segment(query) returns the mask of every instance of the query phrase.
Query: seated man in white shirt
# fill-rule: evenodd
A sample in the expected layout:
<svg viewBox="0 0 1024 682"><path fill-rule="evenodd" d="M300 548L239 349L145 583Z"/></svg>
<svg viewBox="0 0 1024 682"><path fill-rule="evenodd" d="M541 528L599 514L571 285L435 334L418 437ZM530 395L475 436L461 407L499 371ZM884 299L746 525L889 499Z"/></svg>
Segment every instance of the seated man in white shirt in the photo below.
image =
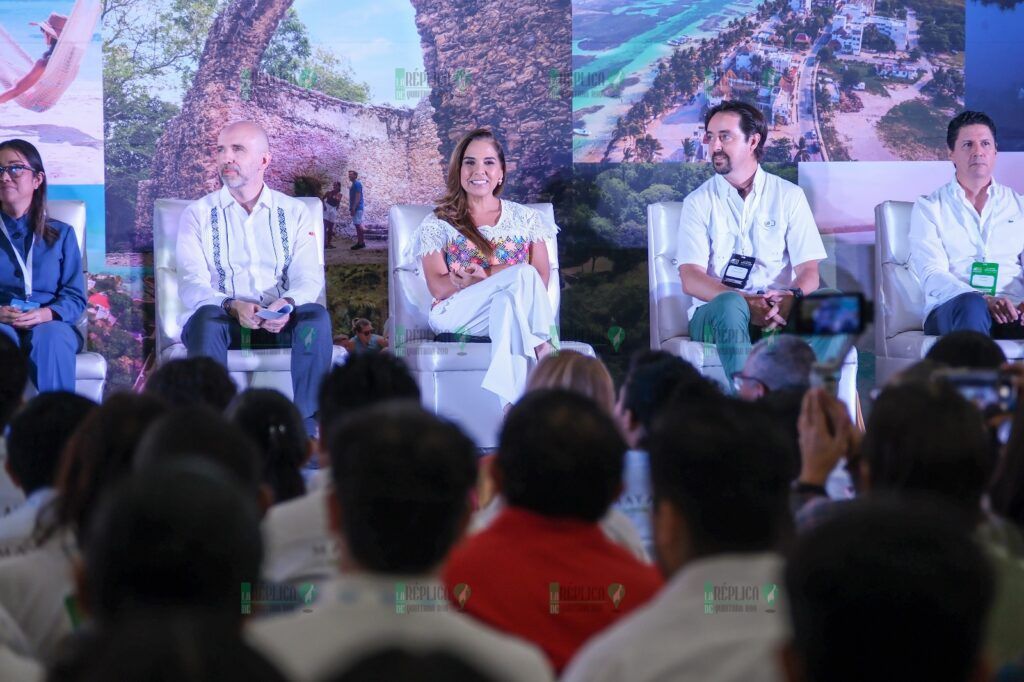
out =
<svg viewBox="0 0 1024 682"><path fill-rule="evenodd" d="M429 414L412 401L375 404L331 430L328 440L332 466L331 523L342 540L342 577L324 587L322 596L309 610L253 622L249 629L250 642L293 680L319 680L377 649L393 646L420 652L444 647L495 680L537 682L554 679L539 649L480 623L459 612L472 596L472 587L449 595L438 578L439 567L466 528L470 512L469 495L477 479L475 446L458 428Z"/></svg>
<svg viewBox="0 0 1024 682"><path fill-rule="evenodd" d="M710 157L716 174L685 197L679 229L677 259L683 290L694 298L689 311L691 338L715 344L727 378L740 370L750 349L751 336L784 328L795 299L819 289L819 262L827 256L804 193L797 186L777 176L766 173L759 164L768 133L764 116L754 107L741 101L726 101L708 111L705 119ZM832 347L828 338L812 343L820 358L825 359Z"/></svg>
<svg viewBox="0 0 1024 682"><path fill-rule="evenodd" d="M79 424L96 407L96 403L84 397L71 393L58 391L40 394L31 399L11 420L7 441L6 470L14 484L21 488L26 498L24 503L5 517L0 518L0 559L27 552L38 544L35 536L37 517L56 495L54 487L61 455L66 443Z"/></svg>
<svg viewBox="0 0 1024 682"><path fill-rule="evenodd" d="M565 682L649 682L667 680L678 682L778 682L782 672L777 662L777 649L784 641L788 630L784 610L776 600L784 562L777 552L788 528L786 457L789 446L779 428L755 406L726 397L712 398L705 395L668 406L656 420L648 440L654 498L654 541L659 564L668 581L654 599L588 642L561 678Z"/></svg>
<svg viewBox="0 0 1024 682"><path fill-rule="evenodd" d="M925 296L925 318L923 328L927 335L940 335L959 330L973 330L998 338L1024 338L1024 274L1020 261L1024 250L1024 196L994 180L993 175L997 152L996 127L992 119L982 112L964 111L949 122L947 143L955 170L955 178L931 194L916 201L911 215L910 234L910 265L923 284Z"/></svg>
<svg viewBox="0 0 1024 682"><path fill-rule="evenodd" d="M295 401L310 435L315 433L316 392L323 376L329 370L332 356L331 321L326 309L316 302L324 286L324 271L320 265L313 221L303 203L264 185L264 176L271 159L267 134L258 124L244 121L230 124L220 132L217 142L217 162L223 187L194 202L184 212L178 234L177 255L179 294L189 313L181 334L190 357L208 356L226 365L227 349L263 346L291 346L291 372Z"/></svg>

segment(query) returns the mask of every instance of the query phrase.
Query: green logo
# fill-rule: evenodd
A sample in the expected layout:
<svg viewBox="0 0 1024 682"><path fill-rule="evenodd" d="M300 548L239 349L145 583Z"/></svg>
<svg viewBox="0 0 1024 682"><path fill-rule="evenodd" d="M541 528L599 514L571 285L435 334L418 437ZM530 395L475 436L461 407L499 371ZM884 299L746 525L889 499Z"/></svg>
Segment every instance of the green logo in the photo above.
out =
<svg viewBox="0 0 1024 682"><path fill-rule="evenodd" d="M316 586L312 583L304 583L299 585L299 593L303 601L304 606L303 610L308 613L312 611L311 607L316 595Z"/></svg>
<svg viewBox="0 0 1024 682"><path fill-rule="evenodd" d="M308 326L303 330L302 335L303 342L305 347L308 352L316 336L316 330L313 326Z"/></svg>
<svg viewBox="0 0 1024 682"><path fill-rule="evenodd" d="M762 593L766 602L766 607L765 611L769 613L775 613L775 604L778 597L778 589L777 584L769 583L762 586Z"/></svg>
<svg viewBox="0 0 1024 682"><path fill-rule="evenodd" d="M560 71L555 68L549 69L549 99L560 99Z"/></svg>
<svg viewBox="0 0 1024 682"><path fill-rule="evenodd" d="M559 351L561 346L560 342L559 331L557 325L551 325L550 330L550 339L549 341L551 345L555 350L555 351Z"/></svg>
<svg viewBox="0 0 1024 682"><path fill-rule="evenodd" d="M406 99L406 93L405 86L406 82L405 69L400 67L395 69L395 100L402 100Z"/></svg>
<svg viewBox="0 0 1024 682"><path fill-rule="evenodd" d="M608 330L607 335L613 346L614 351L617 352L624 341L626 336L625 330L618 326L613 326Z"/></svg>
<svg viewBox="0 0 1024 682"><path fill-rule="evenodd" d="M468 327L464 325L457 327L454 333L458 341L459 347L458 356L466 356L465 348L469 334L468 333Z"/></svg>
<svg viewBox="0 0 1024 682"><path fill-rule="evenodd" d="M460 67L455 73L453 79L454 88L455 92L460 94L466 91L470 85L471 79L470 74Z"/></svg>
<svg viewBox="0 0 1024 682"><path fill-rule="evenodd" d="M396 357L401 358L405 356L406 348L406 336L405 329L401 324L396 327L396 343L393 352Z"/></svg>

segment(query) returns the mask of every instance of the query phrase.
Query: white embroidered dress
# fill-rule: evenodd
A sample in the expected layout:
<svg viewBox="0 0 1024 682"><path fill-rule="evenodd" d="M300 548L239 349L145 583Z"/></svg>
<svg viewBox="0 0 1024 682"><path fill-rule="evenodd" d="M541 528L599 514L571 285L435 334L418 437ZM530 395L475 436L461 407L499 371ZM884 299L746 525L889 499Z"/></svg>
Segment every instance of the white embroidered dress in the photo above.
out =
<svg viewBox="0 0 1024 682"><path fill-rule="evenodd" d="M529 247L536 243L545 248L544 240L553 238L557 229L545 223L536 211L522 204L501 200L501 217L494 226L479 226L480 233L495 247L494 256L487 263L479 250L453 226L431 214L419 226L411 238L408 257L418 259L435 252L441 252L450 271L474 264L489 270L492 265L508 265L505 269L433 304L428 316L428 322L435 333L452 333L471 336L489 336L491 340L491 360L482 384L483 388L498 395L503 405L515 402L524 391L530 366L536 359L535 348L555 336L555 320L546 288L536 268L529 264Z"/></svg>

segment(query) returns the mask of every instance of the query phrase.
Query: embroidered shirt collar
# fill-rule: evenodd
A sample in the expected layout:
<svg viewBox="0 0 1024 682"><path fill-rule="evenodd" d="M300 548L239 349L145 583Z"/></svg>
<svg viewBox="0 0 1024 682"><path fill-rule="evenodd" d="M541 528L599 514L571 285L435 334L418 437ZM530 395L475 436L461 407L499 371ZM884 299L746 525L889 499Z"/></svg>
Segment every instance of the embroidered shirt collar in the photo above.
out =
<svg viewBox="0 0 1024 682"><path fill-rule="evenodd" d="M273 204L271 192L267 185L264 183L259 195L250 213L254 212L260 205L264 206L269 210L273 210ZM234 204L244 211L244 207L232 196L227 186L222 186L219 195L219 203L223 208L227 208Z"/></svg>

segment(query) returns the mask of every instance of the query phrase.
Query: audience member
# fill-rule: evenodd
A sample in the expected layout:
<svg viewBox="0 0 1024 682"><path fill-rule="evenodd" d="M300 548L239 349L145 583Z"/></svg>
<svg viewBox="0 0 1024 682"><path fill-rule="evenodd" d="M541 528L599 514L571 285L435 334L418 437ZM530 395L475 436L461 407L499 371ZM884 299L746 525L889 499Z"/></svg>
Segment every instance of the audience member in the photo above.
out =
<svg viewBox="0 0 1024 682"><path fill-rule="evenodd" d="M49 504L55 495L54 485L60 456L67 441L77 426L97 405L93 401L72 393L50 392L37 395L17 413L11 421L7 444L8 455L5 466L14 484L20 487L26 498L25 503L8 515L0 519L0 558L24 553L36 545L33 535L40 510Z"/></svg>
<svg viewBox="0 0 1024 682"><path fill-rule="evenodd" d="M658 561L669 582L656 598L586 644L563 678L568 681L627 680L683 680L750 681L779 679L775 651L786 631L784 616L776 606L776 584L781 577L782 561L778 551L790 528L786 504L788 480L779 465L788 444L778 428L752 405L724 398L664 410L648 438L655 503L654 532ZM744 613L733 613L738 604Z"/></svg>
<svg viewBox="0 0 1024 682"><path fill-rule="evenodd" d="M242 429L208 407L200 405L172 410L155 421L146 431L140 441L135 454L135 468L141 471L152 465L170 462L184 458L198 458L213 462L234 476L236 481L247 490L263 512L272 504L272 491L262 480L259 448Z"/></svg>
<svg viewBox="0 0 1024 682"><path fill-rule="evenodd" d="M389 344L386 337L375 334L371 323L366 318L358 318L352 323L353 337L342 342L344 347L352 354L378 353L388 348Z"/></svg>
<svg viewBox="0 0 1024 682"><path fill-rule="evenodd" d="M1019 614L1024 612L1024 538L1016 526L983 509L981 501L993 469L993 447L980 412L974 404L962 396L953 386L937 377L930 383L906 383L886 388L877 398L858 453L829 434L828 423L802 431L802 457L805 462L819 458L824 462L852 451L855 470L859 470L859 489L870 494L930 495L957 510L975 529L975 537L985 547L996 571L996 601L987 632L988 657L996 666L1009 662L1024 652L1024 632L1019 627ZM842 505L809 503L798 511L797 524L805 530L837 513Z"/></svg>
<svg viewBox="0 0 1024 682"><path fill-rule="evenodd" d="M734 387L738 396L747 400L756 400L776 391L787 390L797 391L801 393L809 387L811 370L816 360L814 351L804 340L792 335L774 335L760 340L753 346L741 371L733 375Z"/></svg>
<svg viewBox="0 0 1024 682"><path fill-rule="evenodd" d="M237 393L237 387L224 366L211 358L202 356L172 360L161 365L146 381L145 392L160 397L172 407L187 407L197 405L205 405L219 412L223 412Z"/></svg>
<svg viewBox="0 0 1024 682"><path fill-rule="evenodd" d="M82 539L102 495L131 471L133 453L144 430L166 410L164 403L155 397L121 393L109 397L83 420L71 437L61 457L57 477L57 497L40 513L39 532L40 546L26 554L0 561L0 607L6 610L25 635L34 657L45 663L52 659L58 642L70 632L78 609L71 571Z"/></svg>
<svg viewBox="0 0 1024 682"><path fill-rule="evenodd" d="M9 419L21 404L28 378L28 369L27 360L13 341L0 333L0 368L4 368L0 373L0 464L6 461L6 446L3 438ZM20 489L13 484L6 472L6 466L0 466L0 518L24 503L24 496Z"/></svg>
<svg viewBox="0 0 1024 682"><path fill-rule="evenodd" d="M984 369L997 369L1007 361L1005 354L998 344L988 335L978 331L966 330L952 331L939 338L926 354L926 359L957 368Z"/></svg>
<svg viewBox="0 0 1024 682"><path fill-rule="evenodd" d="M271 507L262 523L266 550L263 571L266 580L294 584L322 581L337 576L339 550L337 538L330 529L325 485L312 485L308 494ZM318 411L321 454L326 457L326 434L349 415L371 405L390 400L419 401L419 389L403 361L389 354L374 354L361 356L350 356L345 364L333 368L320 386ZM328 478L331 472L322 470Z"/></svg>
<svg viewBox="0 0 1024 682"><path fill-rule="evenodd" d="M661 409L675 397L681 400L713 398L721 393L714 383L706 379L689 363L664 351L641 351L634 355L620 391L615 411L629 448L626 453L623 474L623 490L613 507L627 516L638 531L647 556L653 557L653 543L652 520L653 500L651 491L649 458L644 442L654 419Z"/></svg>
<svg viewBox="0 0 1024 682"><path fill-rule="evenodd" d="M473 583L470 591L445 590L435 574L469 519L469 493L476 479L475 445L455 427L425 413L418 405L397 403L374 406L331 430L328 442L332 465L331 524L343 540L342 576L328 588L337 598L309 613L288 615L251 625L252 643L278 664L287 675L296 680L316 679L361 657L372 647L388 646L445 647L495 679L531 681L553 679L539 652L466 618L456 610L475 601L480 589ZM447 600L450 594L460 594L463 599Z"/></svg>
<svg viewBox="0 0 1024 682"><path fill-rule="evenodd" d="M279 674L257 674L260 669L273 670L263 657L241 640L242 611L239 607L239 587L258 580L261 549L258 509L251 496L226 470L200 458L187 458L151 465L117 487L101 504L88 530L78 591L85 611L93 617L92 627L76 633L55 666L54 679L105 679L137 680L166 679L171 670L185 679L220 680L217 672L239 680L238 672L227 673L228 664L240 666L260 679L284 680ZM131 655L121 638L135 642L148 656ZM231 651L236 658L218 662ZM170 640L159 645L160 634Z"/></svg>
<svg viewBox="0 0 1024 682"><path fill-rule="evenodd" d="M603 535L598 522L621 491L623 456L627 447L611 417L589 398L564 390L541 390L528 393L510 410L501 433L495 471L497 484L508 505L488 528L472 536L454 550L442 574L449 591L464 583L472 588L472 598L465 603L466 611L488 625L534 642L543 649L559 673L579 647L593 635L651 598L662 583L655 569L639 561Z"/></svg>
<svg viewBox="0 0 1024 682"><path fill-rule="evenodd" d="M305 484L300 470L312 454L312 443L306 433L302 418L293 402L278 391L271 389L248 389L239 395L228 408L227 415L235 424L259 446L262 457L262 480L272 491L274 504L301 497L305 492Z"/></svg>
<svg viewBox="0 0 1024 682"><path fill-rule="evenodd" d="M590 398L609 414L613 414L615 403L615 391L612 379L606 367L600 359L569 350L561 350L542 359L529 375L526 388L527 391L545 388L551 389L560 388L572 391Z"/></svg>
<svg viewBox="0 0 1024 682"><path fill-rule="evenodd" d="M574 351L562 351L542 359L529 378L526 391L560 388L583 395L593 400L610 414L614 414L614 385L606 368L600 360ZM600 526L610 540L625 548L638 559L649 561L650 555L639 530L641 526L613 505L601 520ZM496 495L492 470L496 456L489 454L480 458L480 480L477 491L480 510L474 514L469 532L477 532L488 526L506 506L500 495Z"/></svg>
<svg viewBox="0 0 1024 682"><path fill-rule="evenodd" d="M784 665L789 682L902 682L922 679L931 682L970 682L990 679L983 649L986 616L993 599L993 575L982 551L970 537L970 528L959 518L929 507L903 502L874 500L845 503L844 510L800 538L789 557L781 599L788 603L792 624L792 641L783 648Z"/></svg>
<svg viewBox="0 0 1024 682"><path fill-rule="evenodd" d="M995 474L989 489L990 504L992 511L1017 525L1018 529L1024 531L1024 399L1019 395L1011 429L1010 437L998 462Z"/></svg>

